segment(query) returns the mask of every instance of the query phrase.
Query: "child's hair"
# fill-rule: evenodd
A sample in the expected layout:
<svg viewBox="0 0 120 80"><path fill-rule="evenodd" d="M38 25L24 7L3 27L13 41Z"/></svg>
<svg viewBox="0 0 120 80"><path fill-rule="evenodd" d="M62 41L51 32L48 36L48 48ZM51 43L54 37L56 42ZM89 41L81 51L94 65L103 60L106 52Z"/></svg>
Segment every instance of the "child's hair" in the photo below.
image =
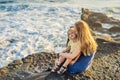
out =
<svg viewBox="0 0 120 80"><path fill-rule="evenodd" d="M96 52L97 48L97 44L92 35L91 34L90 29L87 23L81 20L82 21L79 21L75 23L75 27L77 31L77 37L78 41L80 41L81 46L81 50L84 54L85 55L89 55L91 51L94 52Z"/></svg>

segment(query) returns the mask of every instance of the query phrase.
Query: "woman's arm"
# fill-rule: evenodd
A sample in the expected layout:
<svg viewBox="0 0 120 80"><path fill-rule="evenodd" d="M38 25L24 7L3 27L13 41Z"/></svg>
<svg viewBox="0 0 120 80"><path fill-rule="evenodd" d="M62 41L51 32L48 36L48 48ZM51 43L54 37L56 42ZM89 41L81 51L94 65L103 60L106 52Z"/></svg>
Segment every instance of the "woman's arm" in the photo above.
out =
<svg viewBox="0 0 120 80"><path fill-rule="evenodd" d="M79 45L74 52L70 54L64 53L65 54L61 53L60 56L62 56L66 58L73 59L82 53L80 53L81 51L81 49Z"/></svg>

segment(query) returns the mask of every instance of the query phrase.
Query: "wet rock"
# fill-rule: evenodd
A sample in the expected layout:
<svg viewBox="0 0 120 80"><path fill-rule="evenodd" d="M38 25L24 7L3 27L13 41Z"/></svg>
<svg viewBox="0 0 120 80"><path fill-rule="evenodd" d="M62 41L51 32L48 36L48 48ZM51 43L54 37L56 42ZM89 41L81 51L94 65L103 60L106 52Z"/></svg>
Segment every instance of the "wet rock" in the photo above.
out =
<svg viewBox="0 0 120 80"><path fill-rule="evenodd" d="M95 21L97 22L94 22L92 26L93 26L93 30L96 30L101 31L102 29L102 23L99 21Z"/></svg>
<svg viewBox="0 0 120 80"><path fill-rule="evenodd" d="M9 69L7 67L3 67L5 68L0 69L0 74L4 74L8 73Z"/></svg>
<svg viewBox="0 0 120 80"><path fill-rule="evenodd" d="M14 65L19 65L23 64L22 60L17 60L13 61Z"/></svg>
<svg viewBox="0 0 120 80"><path fill-rule="evenodd" d="M111 32L120 32L120 26L118 27L115 26L111 28L108 30Z"/></svg>

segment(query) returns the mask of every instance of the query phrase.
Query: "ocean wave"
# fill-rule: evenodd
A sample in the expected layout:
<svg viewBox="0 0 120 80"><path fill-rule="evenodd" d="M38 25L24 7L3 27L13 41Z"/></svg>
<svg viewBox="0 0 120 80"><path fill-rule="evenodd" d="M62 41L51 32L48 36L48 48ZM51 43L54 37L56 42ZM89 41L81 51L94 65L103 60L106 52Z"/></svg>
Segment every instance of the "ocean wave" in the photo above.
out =
<svg viewBox="0 0 120 80"><path fill-rule="evenodd" d="M10 6L3 5L0 6L0 11L9 11L14 12L22 10L24 10L30 6L27 5L12 5L14 6L10 5Z"/></svg>
<svg viewBox="0 0 120 80"><path fill-rule="evenodd" d="M1 0L3 1L0 0L0 4L5 4L10 3L14 3L14 1L12 0Z"/></svg>

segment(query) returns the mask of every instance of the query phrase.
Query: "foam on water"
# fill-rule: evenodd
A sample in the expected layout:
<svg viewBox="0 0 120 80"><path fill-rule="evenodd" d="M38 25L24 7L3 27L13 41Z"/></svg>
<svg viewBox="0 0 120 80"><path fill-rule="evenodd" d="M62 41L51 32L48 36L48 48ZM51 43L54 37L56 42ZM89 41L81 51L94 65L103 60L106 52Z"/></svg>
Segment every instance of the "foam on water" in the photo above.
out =
<svg viewBox="0 0 120 80"><path fill-rule="evenodd" d="M97 1L94 3L99 3L98 6L92 5L91 6L93 0L91 1L85 0L83 3L83 0L77 1L79 0L65 0L67 1L61 0L37 0L29 2L26 0L18 0L20 1L14 0L10 0L15 2L5 4L5 1L4 3L0 3L0 67L6 66L9 63L16 59L20 59L29 55L33 53L44 51L51 51L60 52L66 47L64 46L59 46L60 44L65 45L67 40L67 34L66 34L69 27L75 23L76 21L80 19L81 9L83 7L87 7L92 10L102 12L107 13L107 7L110 7L108 6L104 6L100 7L100 4L102 4ZM116 8L115 11L113 8L113 13L110 14L113 16L118 16L119 11L120 13L119 9ZM116 3L119 4L116 2L115 1L113 5ZM105 2L103 0L101 1ZM109 1L113 2L111 0ZM116 6L116 5L114 6L115 8ZM23 3L26 2L28 3Z"/></svg>

